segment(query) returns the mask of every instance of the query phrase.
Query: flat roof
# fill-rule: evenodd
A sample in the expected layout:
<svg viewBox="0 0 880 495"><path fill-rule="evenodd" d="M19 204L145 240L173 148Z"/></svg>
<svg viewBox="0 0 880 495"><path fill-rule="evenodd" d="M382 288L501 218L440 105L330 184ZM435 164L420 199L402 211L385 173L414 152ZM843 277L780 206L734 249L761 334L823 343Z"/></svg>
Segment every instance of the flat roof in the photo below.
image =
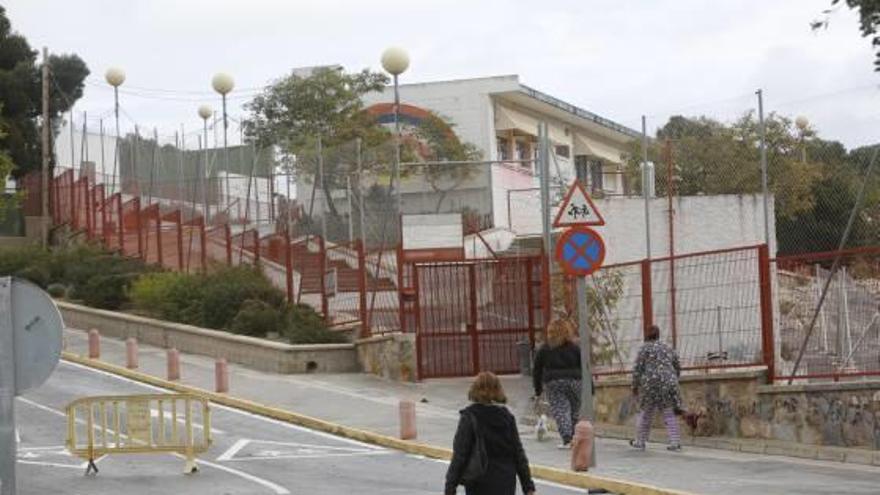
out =
<svg viewBox="0 0 880 495"><path fill-rule="evenodd" d="M594 123L613 131L635 138L641 136L640 132L550 95L519 82L519 76L514 74L445 80L401 84L400 87L411 87L454 84L481 83L493 83L498 85L497 91L493 91L489 93L501 95L508 94L514 92L519 93L566 113L573 117ZM392 87L387 85L386 90Z"/></svg>
<svg viewBox="0 0 880 495"><path fill-rule="evenodd" d="M520 84L520 91L535 99L571 114L579 118L591 121L608 128L633 137L637 137L642 136L640 132L581 108L561 100L543 92L539 91L524 84Z"/></svg>

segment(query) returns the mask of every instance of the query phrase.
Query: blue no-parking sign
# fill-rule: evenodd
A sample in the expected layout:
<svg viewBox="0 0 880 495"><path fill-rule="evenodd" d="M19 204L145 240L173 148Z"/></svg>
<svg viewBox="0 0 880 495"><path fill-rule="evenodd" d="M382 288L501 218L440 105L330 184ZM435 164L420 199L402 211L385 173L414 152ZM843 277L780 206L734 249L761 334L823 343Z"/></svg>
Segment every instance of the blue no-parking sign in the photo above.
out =
<svg viewBox="0 0 880 495"><path fill-rule="evenodd" d="M557 242L556 251L556 259L565 273L572 276L587 276L600 268L605 258L605 245L600 235L595 231L586 227L573 227L564 232Z"/></svg>

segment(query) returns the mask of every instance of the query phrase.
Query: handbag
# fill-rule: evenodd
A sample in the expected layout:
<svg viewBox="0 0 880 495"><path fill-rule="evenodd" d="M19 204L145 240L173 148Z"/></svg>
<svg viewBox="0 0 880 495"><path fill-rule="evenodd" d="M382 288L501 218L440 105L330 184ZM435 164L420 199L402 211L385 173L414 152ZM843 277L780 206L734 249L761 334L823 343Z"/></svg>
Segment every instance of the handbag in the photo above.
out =
<svg viewBox="0 0 880 495"><path fill-rule="evenodd" d="M485 475L488 470L489 461L484 439L479 430L478 423L476 417L473 413L468 413L467 416L471 422L474 435L474 442L466 465L462 475L462 484L466 486L470 485L478 481Z"/></svg>

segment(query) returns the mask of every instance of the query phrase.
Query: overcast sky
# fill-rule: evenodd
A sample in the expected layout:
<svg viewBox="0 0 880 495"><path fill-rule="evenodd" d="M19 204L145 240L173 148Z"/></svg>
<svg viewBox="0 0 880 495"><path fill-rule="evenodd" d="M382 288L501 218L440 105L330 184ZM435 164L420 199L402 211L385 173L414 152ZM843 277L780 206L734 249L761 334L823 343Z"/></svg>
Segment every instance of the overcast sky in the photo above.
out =
<svg viewBox="0 0 880 495"><path fill-rule="evenodd" d="M85 95L76 108L111 125L112 93L102 78L107 67L118 65L128 72L121 103L125 111L124 129L134 122L168 136L183 123L189 132L200 127L196 106L204 102L219 106L219 98L210 90L210 79L216 71L228 71L236 80L230 113L241 115L241 104L261 86L296 67L339 63L349 69L380 68L379 57L385 46L401 45L410 51L411 65L401 82L415 82L518 73L523 83L633 128L640 128L640 115L647 114L652 125L662 124L671 113L702 114L728 119L755 106L754 90L764 88L766 111L807 116L822 135L854 146L880 141L880 93L869 40L859 37L856 14L841 6L832 16L830 28L814 34L808 24L830 5L831 0L576 0L512 1L490 0L210 0L9 0L4 3L14 26L36 49L46 44L52 52L78 53L92 69Z"/></svg>

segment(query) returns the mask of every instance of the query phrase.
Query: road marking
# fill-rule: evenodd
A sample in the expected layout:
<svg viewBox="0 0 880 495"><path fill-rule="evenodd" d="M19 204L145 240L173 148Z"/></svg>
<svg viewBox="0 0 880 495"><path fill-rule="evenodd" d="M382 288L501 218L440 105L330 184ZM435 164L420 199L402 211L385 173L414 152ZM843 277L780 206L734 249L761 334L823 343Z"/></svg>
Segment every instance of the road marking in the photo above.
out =
<svg viewBox="0 0 880 495"><path fill-rule="evenodd" d="M249 442L249 440L243 438L238 440L228 449L222 454L216 458L216 461L221 462L227 461L231 459L235 454Z"/></svg>
<svg viewBox="0 0 880 495"><path fill-rule="evenodd" d="M218 404L212 404L212 407L232 413L270 423L289 429L300 432L306 433L320 437L376 450L386 450L382 447L378 446L343 437L337 436L327 433L310 429L300 426L259 415L238 409ZM168 392L168 390L160 387L144 383L101 370L82 365L75 363L61 360L61 364L79 368L86 371L103 375L128 383L155 391Z"/></svg>
<svg viewBox="0 0 880 495"><path fill-rule="evenodd" d="M277 495L290 495L290 491L283 487L270 481L230 467L210 462L205 460L200 459L196 462L203 465L226 472L261 485L273 491ZM175 453L174 455L185 460L185 456Z"/></svg>
<svg viewBox="0 0 880 495"><path fill-rule="evenodd" d="M198 459L197 463L223 471L253 482L270 489L277 495L290 495L290 492L285 488L270 481L239 470L216 464L202 459ZM40 409L57 415L66 418L66 413L21 397L18 398L24 402ZM176 457L186 460L186 457L176 453L171 453ZM35 461L22 461L26 464L35 464ZM53 463L40 463L40 465L50 466ZM103 457L96 459L96 462L100 461ZM81 469L86 466L84 464L78 468Z"/></svg>
<svg viewBox="0 0 880 495"><path fill-rule="evenodd" d="M295 442L283 442L267 440L247 439L240 439L215 460L219 462L234 462L258 460L297 459L306 459L361 456L366 455L381 455L390 454L390 451L380 451L364 448L356 449L345 447L336 447ZM250 455L235 457L249 446L255 446Z"/></svg>
<svg viewBox="0 0 880 495"><path fill-rule="evenodd" d="M86 468L88 463L82 462L78 459L70 455L65 446L43 446L41 447L20 447L18 450L16 463L21 464L35 465L49 467L65 468L83 470ZM72 459L74 463L66 463L45 461L37 460L46 457L60 457L66 459Z"/></svg>

